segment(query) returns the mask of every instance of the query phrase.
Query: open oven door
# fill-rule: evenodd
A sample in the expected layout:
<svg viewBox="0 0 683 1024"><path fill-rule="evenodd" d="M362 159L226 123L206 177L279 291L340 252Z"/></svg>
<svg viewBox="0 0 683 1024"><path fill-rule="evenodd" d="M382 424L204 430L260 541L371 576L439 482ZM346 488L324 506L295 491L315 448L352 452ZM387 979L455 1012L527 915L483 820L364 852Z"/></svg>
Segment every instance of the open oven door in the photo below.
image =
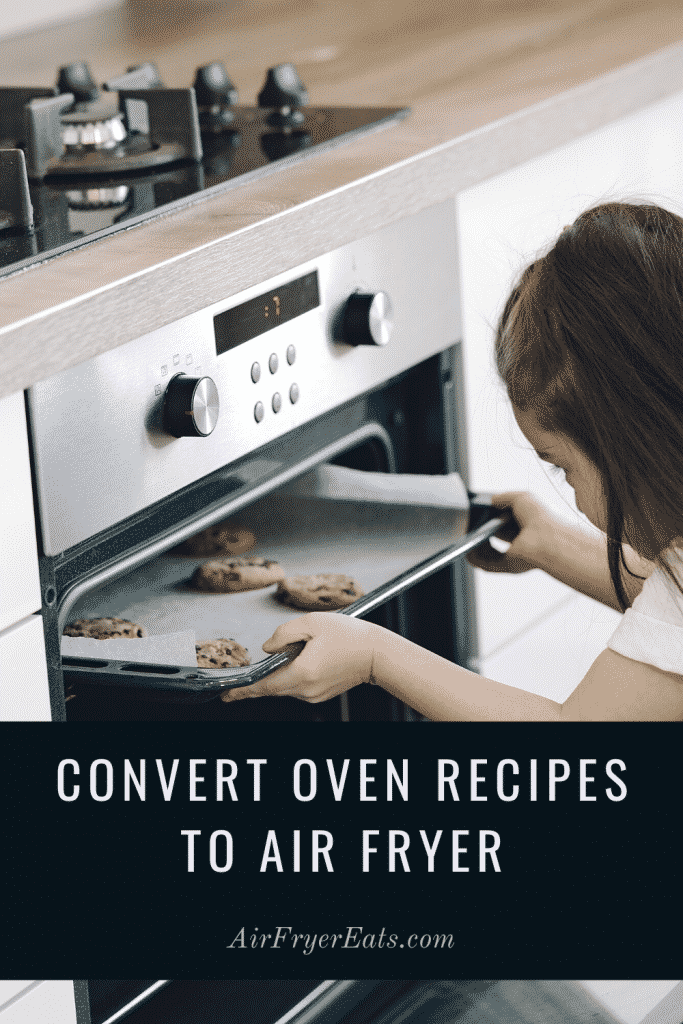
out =
<svg viewBox="0 0 683 1024"><path fill-rule="evenodd" d="M89 982L91 1011L89 1024L114 1024L125 1017L129 1024L193 1024L199 1019L205 1024L338 1024L485 1024L612 1024L625 1018L585 989L590 983L568 980L457 980L336 980L321 981L279 980L242 980L147 982ZM643 982L602 982L612 987L622 1001L633 1007L632 987L643 987ZM660 1013L661 1003L653 1010L661 1024L681 1020L674 1004ZM628 1020L652 1021L656 1018L642 1008L642 998L637 1013L629 1013ZM116 997L131 1000L113 1012ZM129 998L138 989L144 990L140 996ZM680 1000L674 1000L680 1010Z"/></svg>
<svg viewBox="0 0 683 1024"><path fill-rule="evenodd" d="M363 617L454 562L501 529L504 519L486 495L468 493L458 475L426 476L374 473L323 464L279 492L272 493L244 509L239 518L258 538L253 555L276 558L290 576L329 571L347 575L358 581L365 594L335 613ZM297 655L304 645L294 645L292 651L269 656L261 654L261 645L279 624L302 613L274 601L273 589L225 595L192 592L187 580L202 559L188 559L172 549L126 576L92 589L70 608L70 619L116 616L143 624L156 640L172 639L192 624L197 642L209 636L232 636L251 651L252 664L241 668L209 669L193 666L194 636L184 665L170 659L158 665L145 657L145 640L120 640L129 659L107 654L108 641L87 641L100 657L84 656L73 643L62 642L64 681L127 687L148 691L150 698L189 702L211 700L230 688L248 686L262 679Z"/></svg>
<svg viewBox="0 0 683 1024"><path fill-rule="evenodd" d="M191 1024L199 1019L207 1024L226 1024L238 1021L248 1024L335 1024L363 1005L363 1023L408 987L405 983L347 980L230 980L213 981L153 981L90 980L86 982L90 1024L114 1024L125 1018L133 1024Z"/></svg>

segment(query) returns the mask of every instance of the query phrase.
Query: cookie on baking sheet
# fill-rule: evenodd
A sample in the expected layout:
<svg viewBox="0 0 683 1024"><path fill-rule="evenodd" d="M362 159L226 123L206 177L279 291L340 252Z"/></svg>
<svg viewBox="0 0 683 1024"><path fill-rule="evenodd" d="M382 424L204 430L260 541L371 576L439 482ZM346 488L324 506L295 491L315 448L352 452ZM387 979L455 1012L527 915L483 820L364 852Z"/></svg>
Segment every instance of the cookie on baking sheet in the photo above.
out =
<svg viewBox="0 0 683 1024"><path fill-rule="evenodd" d="M217 640L203 641L196 644L197 663L199 667L208 668L240 667L249 665L251 660L247 650L234 640L222 638Z"/></svg>
<svg viewBox="0 0 683 1024"><path fill-rule="evenodd" d="M279 601L290 606L307 611L320 610L335 610L348 606L364 594L354 579L342 574L318 574L316 575L291 577L279 581L275 596Z"/></svg>
<svg viewBox="0 0 683 1024"><path fill-rule="evenodd" d="M275 561L259 557L252 558L218 559L205 562L196 569L190 582L191 588L210 593L232 593L269 587L285 577L280 565Z"/></svg>
<svg viewBox="0 0 683 1024"><path fill-rule="evenodd" d="M172 551L176 553L198 557L206 557L216 555L240 555L249 550L254 546L256 539L251 531L229 520L225 520L211 526L189 538Z"/></svg>
<svg viewBox="0 0 683 1024"><path fill-rule="evenodd" d="M128 638L146 637L144 628L128 620L114 617L108 618L80 619L67 625L63 632L65 636L99 639Z"/></svg>

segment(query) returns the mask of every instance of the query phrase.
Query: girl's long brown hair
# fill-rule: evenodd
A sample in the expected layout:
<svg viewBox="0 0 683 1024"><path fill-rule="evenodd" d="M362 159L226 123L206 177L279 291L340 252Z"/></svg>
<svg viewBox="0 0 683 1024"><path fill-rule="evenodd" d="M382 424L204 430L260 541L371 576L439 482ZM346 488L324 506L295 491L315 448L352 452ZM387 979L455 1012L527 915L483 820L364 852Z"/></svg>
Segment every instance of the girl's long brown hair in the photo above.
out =
<svg viewBox="0 0 683 1024"><path fill-rule="evenodd" d="M629 605L622 578L624 542L662 567L680 588L667 559L667 551L683 533L683 218L657 206L607 202L587 210L565 229L549 251L525 269L507 301L497 328L495 346L497 365L514 407L535 412L542 429L564 433L591 461L600 473L605 497L609 571L621 608Z"/></svg>

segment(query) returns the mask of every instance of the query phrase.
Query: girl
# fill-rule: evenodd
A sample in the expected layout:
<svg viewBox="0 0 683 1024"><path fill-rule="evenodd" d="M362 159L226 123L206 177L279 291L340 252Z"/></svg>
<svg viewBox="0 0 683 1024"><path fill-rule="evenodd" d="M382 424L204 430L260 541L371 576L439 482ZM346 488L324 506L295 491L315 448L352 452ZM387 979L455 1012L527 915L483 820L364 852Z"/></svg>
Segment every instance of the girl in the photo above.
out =
<svg viewBox="0 0 683 1024"><path fill-rule="evenodd" d="M493 503L512 512L512 521L498 536L511 543L503 554L487 542L468 557L472 564L488 571L520 573L537 566L575 589L625 613L608 645L564 704L478 676L372 623L328 613L310 613L280 626L262 648L271 654L301 639L307 645L294 661L255 686L230 691L223 700L283 694L314 702L326 700L362 682L376 683L430 719L484 721L683 720L683 219L656 206L609 203L588 210L564 230L550 251L524 271L504 307L495 338L496 361L520 428L541 459L563 471L576 496L577 507L600 533L566 525L527 493L496 495Z"/></svg>

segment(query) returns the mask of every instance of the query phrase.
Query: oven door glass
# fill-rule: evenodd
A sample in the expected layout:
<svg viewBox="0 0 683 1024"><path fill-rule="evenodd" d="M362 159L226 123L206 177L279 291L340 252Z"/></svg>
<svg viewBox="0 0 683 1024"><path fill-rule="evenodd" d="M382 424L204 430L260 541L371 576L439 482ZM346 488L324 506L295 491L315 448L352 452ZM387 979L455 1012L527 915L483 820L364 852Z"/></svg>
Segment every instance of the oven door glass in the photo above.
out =
<svg viewBox="0 0 683 1024"><path fill-rule="evenodd" d="M297 980L210 980L141 982L137 981L88 981L91 1024L115 1024L124 1019L131 1024L229 1024L311 1024L315 1022L334 1024L361 1005L373 1008L383 1004L405 986L390 983L382 985L376 981ZM367 997L379 989L378 995L368 1003Z"/></svg>
<svg viewBox="0 0 683 1024"><path fill-rule="evenodd" d="M143 1004L107 1017L102 1017L103 993L122 992L152 983L138 982L90 982L92 1024L111 1024L125 1016L129 1024L215 1024L353 1024L549 1024L609 1024L613 1017L594 1001L576 981L536 980L327 981L223 981L179 981L155 984L168 986Z"/></svg>

